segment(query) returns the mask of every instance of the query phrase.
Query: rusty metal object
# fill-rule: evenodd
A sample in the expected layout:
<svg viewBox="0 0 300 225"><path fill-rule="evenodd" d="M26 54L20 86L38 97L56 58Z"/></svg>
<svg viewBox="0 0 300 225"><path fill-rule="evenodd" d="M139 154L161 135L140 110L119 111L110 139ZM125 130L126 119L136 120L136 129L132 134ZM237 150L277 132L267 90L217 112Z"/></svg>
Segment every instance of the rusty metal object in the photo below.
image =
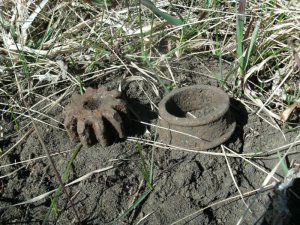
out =
<svg viewBox="0 0 300 225"><path fill-rule="evenodd" d="M161 117L159 126L164 127L159 129L159 137L160 141L166 144L197 150L203 150L215 147L223 143L228 140L234 131L236 124L229 110L230 102L228 95L221 90L215 87L203 85L195 85L174 90L163 98L159 105L159 113Z"/></svg>
<svg viewBox="0 0 300 225"><path fill-rule="evenodd" d="M124 115L126 116L128 111L125 101L121 99L121 93L115 90L109 91L105 88L91 89L93 88L87 88L85 93L82 96L78 94L73 94L71 98L71 102L65 107L64 114L65 119L64 124L71 141L81 141L84 145L89 146L98 142L103 146L108 146L118 139L126 137L125 136L123 121Z"/></svg>

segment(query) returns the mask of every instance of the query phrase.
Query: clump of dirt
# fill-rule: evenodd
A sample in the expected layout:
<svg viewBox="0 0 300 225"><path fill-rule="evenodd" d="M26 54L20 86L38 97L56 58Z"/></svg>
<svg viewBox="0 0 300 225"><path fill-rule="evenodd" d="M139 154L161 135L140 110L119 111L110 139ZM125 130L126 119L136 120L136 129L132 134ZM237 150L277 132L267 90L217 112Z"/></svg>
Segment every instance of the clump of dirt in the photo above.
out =
<svg viewBox="0 0 300 225"><path fill-rule="evenodd" d="M83 147L74 161L67 183L84 176L94 171L87 179L67 187L83 224L138 224L235 224L245 212L246 206L240 199L239 194L227 166L221 147L217 147L206 152L206 154L154 147L128 139L122 142L105 147L98 144L90 147ZM50 198L46 197L32 203L10 207L14 204L28 200L52 190L60 186L46 157L36 158L45 155L38 140L36 133L32 131L24 142L1 158L0 176L9 175L1 178L0 187L0 222L5 223L42 224L51 203ZM232 138L224 145L236 152L245 154L273 149L291 142L295 136L294 132L285 133L285 140L281 133L256 115L246 110L242 104L235 100L231 100L231 109L237 122L237 126ZM39 124L38 129L48 149L52 154L59 171L62 175L77 144L69 143L67 134L61 127L62 120L62 108L57 108L48 113L58 118L58 122L51 121L51 126ZM254 166L238 157L232 157L228 155L231 171L242 194L260 187L266 175ZM217 86L218 81L198 74L206 73L204 68L196 61L190 60L183 62L175 62L174 75L183 85L192 84L207 84ZM141 86L133 82L123 92L128 97L129 106L135 109L137 103L136 113L142 118L156 125L157 120L155 111L151 110L151 102L139 91ZM247 204L251 206L251 212L245 218L244 224L251 224L258 223L264 215L270 201L269 196L265 193L249 196L245 194ZM61 194L56 205L58 214L49 218L49 224L70 224L74 219L74 213L65 195ZM143 166L149 171L152 156L154 156L153 176L154 180L153 189L136 208L118 220L143 194L148 192L143 171ZM253 160L259 167L269 171L278 161L277 155ZM147 133L142 136L145 140L155 136L155 128L147 127L151 134ZM211 69L218 68L217 62L208 60ZM22 134L12 140L8 147L12 146L23 135ZM233 198L211 207L209 205L228 198ZM296 159L299 163L299 154L295 154L288 159ZM150 89L145 88L150 97L154 94ZM117 86L113 79L107 86ZM157 104L159 100L155 95L152 100ZM17 165L13 163L26 160L30 160ZM279 170L278 177L283 175ZM299 146L293 149L299 151ZM149 84L144 83L145 87ZM103 172L99 171L106 168Z"/></svg>

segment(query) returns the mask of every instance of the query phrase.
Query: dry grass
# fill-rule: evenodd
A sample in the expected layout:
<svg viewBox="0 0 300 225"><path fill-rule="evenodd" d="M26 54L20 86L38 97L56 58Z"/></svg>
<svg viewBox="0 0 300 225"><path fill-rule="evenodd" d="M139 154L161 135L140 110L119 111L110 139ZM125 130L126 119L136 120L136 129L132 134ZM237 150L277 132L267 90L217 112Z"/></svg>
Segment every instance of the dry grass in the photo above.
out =
<svg viewBox="0 0 300 225"><path fill-rule="evenodd" d="M104 84L108 80L115 79L115 88L121 89L131 82L137 82L141 90L152 106L153 111L158 109L152 96L162 97L169 88L185 85L179 82L174 75L171 61L185 59L194 55L214 57L233 69L225 74L221 67L217 77L220 84L230 95L240 100L248 110L253 112L280 131L284 127L299 130L300 113L299 107L300 97L300 5L299 1L270 0L261 2L247 1L245 15L245 38L242 43L245 51L250 43L250 38L257 22L259 22L259 30L257 39L244 75L244 86L240 86L239 58L236 53L236 20L237 4L233 1L185 1L172 1L172 7L168 0L155 3L160 9L177 17L182 17L186 23L181 26L171 26L164 20L152 14L150 10L132 0L124 1L65 1L33 0L29 1L19 0L14 1L2 0L0 4L0 108L2 118L9 122L3 128L4 135L0 140L4 141L20 133L25 133L24 140L33 131L24 101L28 103L30 112L35 122L53 126L49 121L54 121L59 124L58 120L49 114L52 109L65 107L61 103L73 92L95 84ZM244 160L252 160L256 157L272 157L278 150L274 150L237 155L224 148L224 152L214 154L224 157L238 157ZM167 147L156 141L129 138L129 140L162 148ZM0 159L13 151L16 145L9 149L3 144L0 148ZM216 79L215 72L207 68L207 76ZM174 146L167 146L176 150L194 152L190 149L181 149ZM298 144L300 140L296 140L285 148ZM262 171L271 177L279 179L267 171ZM6 133L7 129L15 132ZM246 195L255 192L250 190ZM63 129L58 126L53 127L59 129ZM111 74L120 74L117 77ZM267 187L268 182L262 186ZM241 196L245 195L239 191Z"/></svg>

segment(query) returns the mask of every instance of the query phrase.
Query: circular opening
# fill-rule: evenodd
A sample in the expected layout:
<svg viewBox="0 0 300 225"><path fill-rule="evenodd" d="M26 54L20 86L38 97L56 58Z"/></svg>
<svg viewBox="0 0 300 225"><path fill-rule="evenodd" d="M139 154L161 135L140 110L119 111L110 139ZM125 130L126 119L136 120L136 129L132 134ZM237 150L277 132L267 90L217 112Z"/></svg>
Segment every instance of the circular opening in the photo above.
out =
<svg viewBox="0 0 300 225"><path fill-rule="evenodd" d="M83 102L83 108L89 110L95 110L99 107L100 103L98 100L92 99L90 99Z"/></svg>
<svg viewBox="0 0 300 225"><path fill-rule="evenodd" d="M192 86L176 90L165 97L165 98L162 102L161 116L166 120L172 123L190 123L205 124L217 120L227 112L229 105L229 99L227 95L221 90L217 88L212 87L202 85L204 86Z"/></svg>

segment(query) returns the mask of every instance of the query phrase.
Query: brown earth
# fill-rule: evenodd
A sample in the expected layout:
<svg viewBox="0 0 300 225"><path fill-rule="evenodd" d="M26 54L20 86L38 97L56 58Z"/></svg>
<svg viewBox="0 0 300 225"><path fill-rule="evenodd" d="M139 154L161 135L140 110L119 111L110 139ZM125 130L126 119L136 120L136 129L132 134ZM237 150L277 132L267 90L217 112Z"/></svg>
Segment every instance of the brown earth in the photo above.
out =
<svg viewBox="0 0 300 225"><path fill-rule="evenodd" d="M141 196L148 191L146 186L141 167L141 156L138 150L140 145L130 140L125 140L108 147L102 147L98 144L89 148L83 147L74 161L67 183L72 181L92 171L110 166L114 167L104 172L95 173L87 179L67 188L72 198L83 224L171 224L213 203L239 194L229 172L224 156L219 156L151 147L143 144L141 150L145 157L145 161L149 164L153 149L154 153L154 188L137 207L126 216L116 220ZM56 178L47 158L35 160L25 163L9 166L4 165L35 158L45 154L34 131L19 146L1 158L0 177L19 169L17 172L0 180L0 224L42 224L51 203L49 196L30 204L10 207L11 205L25 201L52 190L59 186ZM231 99L231 108L237 122L237 127L233 136L225 145L239 153L250 153L270 150L292 142L298 132L289 132L283 127L287 140L285 140L281 132L272 127L255 114L250 112L238 101ZM70 143L65 131L54 127L62 128L62 107L57 107L47 114L61 122L42 119L55 127L39 124L38 129L48 149L51 153L70 151L53 156L56 166L62 175L72 153L76 147L76 143ZM247 209L240 198L236 198L198 212L175 224L236 224ZM151 110L149 100L140 89L141 85L156 105L161 99L154 95L148 83L141 82L139 87L136 82L131 82L123 91L131 107L142 120L153 124L157 124L157 113ZM173 64L174 76L183 85L200 84L219 86L217 81L206 76L207 70L198 62L198 58L190 58ZM228 157L236 181L242 193L259 188L267 175L240 158ZM244 198L250 206L252 212L247 214L243 224L261 224L265 213L270 203L270 190ZM61 194L57 202L58 215L50 217L48 224L71 224L74 219L74 213L64 194ZM278 161L276 153L266 158L252 160L261 167L270 171ZM100 82L111 89L116 87L121 80L119 72ZM5 150L14 144L24 135L24 131L5 141ZM213 59L201 60L213 71L218 71L218 61ZM148 127L152 134L144 134L143 138L149 139L155 135L155 129ZM299 153L289 156L289 160L300 161ZM222 152L221 146L207 151L211 153ZM7 120L7 132L13 133L11 122ZM52 93L51 87L42 91L44 95ZM229 71L230 66L224 64L224 71ZM278 170L278 177L282 176L282 171ZM135 134L141 136L142 129ZM295 146L294 150L300 150L299 146ZM61 103L64 107L68 100Z"/></svg>

